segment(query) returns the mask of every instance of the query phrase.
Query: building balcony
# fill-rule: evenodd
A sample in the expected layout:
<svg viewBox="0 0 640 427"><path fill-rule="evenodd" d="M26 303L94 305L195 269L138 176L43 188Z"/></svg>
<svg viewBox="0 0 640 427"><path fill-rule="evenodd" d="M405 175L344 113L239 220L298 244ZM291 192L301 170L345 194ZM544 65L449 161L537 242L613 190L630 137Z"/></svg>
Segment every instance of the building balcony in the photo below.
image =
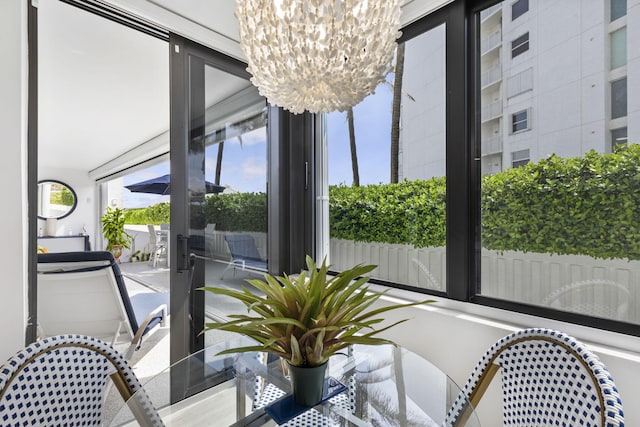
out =
<svg viewBox="0 0 640 427"><path fill-rule="evenodd" d="M492 85L501 81L502 79L502 67L499 61L497 64L486 70L481 73L481 87L484 89Z"/></svg>
<svg viewBox="0 0 640 427"><path fill-rule="evenodd" d="M488 155L500 153L504 150L502 149L503 145L503 139L501 134L500 134L487 138L483 138L481 141L481 152L483 157Z"/></svg>
<svg viewBox="0 0 640 427"><path fill-rule="evenodd" d="M500 47L502 43L502 35L499 26L498 29L489 35L481 39L481 55L485 55Z"/></svg>
<svg viewBox="0 0 640 427"><path fill-rule="evenodd" d="M503 111L502 100L498 100L491 103L483 105L481 111L481 117L483 123L488 121L497 119L501 117Z"/></svg>

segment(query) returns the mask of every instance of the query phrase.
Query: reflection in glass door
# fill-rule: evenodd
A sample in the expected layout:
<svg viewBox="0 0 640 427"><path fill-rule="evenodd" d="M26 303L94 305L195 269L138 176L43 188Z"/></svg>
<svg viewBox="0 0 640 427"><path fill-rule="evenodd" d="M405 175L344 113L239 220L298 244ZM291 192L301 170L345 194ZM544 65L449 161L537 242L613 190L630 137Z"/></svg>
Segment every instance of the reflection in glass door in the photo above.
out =
<svg viewBox="0 0 640 427"><path fill-rule="evenodd" d="M229 86L237 88L232 95L221 100L216 83L220 81L219 70L205 66L205 96L207 100L205 140L205 179L211 185L211 191L205 198L205 213L206 223L204 231L205 253L204 284L239 289L244 285L247 278L260 278L267 267L267 157L266 102L258 93L256 88L243 79L226 76ZM224 319L234 312L247 310L244 306L233 300L207 293L205 297L205 319ZM208 331L205 336L205 346L210 346L228 338L221 332Z"/></svg>

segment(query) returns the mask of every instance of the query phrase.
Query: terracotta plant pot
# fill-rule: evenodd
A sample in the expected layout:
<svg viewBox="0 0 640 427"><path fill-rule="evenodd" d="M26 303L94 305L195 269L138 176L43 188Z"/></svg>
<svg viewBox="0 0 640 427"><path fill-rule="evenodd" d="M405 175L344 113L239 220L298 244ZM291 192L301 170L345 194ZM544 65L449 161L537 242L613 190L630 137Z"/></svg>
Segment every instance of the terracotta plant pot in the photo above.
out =
<svg viewBox="0 0 640 427"><path fill-rule="evenodd" d="M304 406L314 406L322 400L325 375L327 363L314 367L301 367L289 365L289 369L293 395L295 403Z"/></svg>

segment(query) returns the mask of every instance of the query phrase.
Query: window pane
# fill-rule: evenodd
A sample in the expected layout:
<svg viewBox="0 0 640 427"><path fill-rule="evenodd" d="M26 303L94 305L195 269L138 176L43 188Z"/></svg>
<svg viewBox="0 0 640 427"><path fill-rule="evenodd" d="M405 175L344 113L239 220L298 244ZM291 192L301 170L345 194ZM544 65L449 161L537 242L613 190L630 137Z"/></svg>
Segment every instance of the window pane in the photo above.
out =
<svg viewBox="0 0 640 427"><path fill-rule="evenodd" d="M628 28L624 27L612 33L611 34L611 69L615 69L622 66L626 65L627 61L627 29Z"/></svg>
<svg viewBox="0 0 640 427"><path fill-rule="evenodd" d="M370 274L375 278L411 287L445 290L445 198L446 192L445 169L445 29L443 25L406 42L404 46L404 72L401 79L392 75L368 97L353 109L353 114L336 112L326 115L329 183L330 261L334 270L341 271L358 263L375 264L379 267ZM394 120L393 98L399 95L401 105L399 121ZM391 150L393 130L399 132L397 149ZM355 133L350 135L349 127L352 120ZM350 146L356 150L354 158Z"/></svg>
<svg viewBox="0 0 640 427"><path fill-rule="evenodd" d="M512 153L512 167L518 167L523 166L529 163L529 158L530 154L528 149L523 150L517 151Z"/></svg>
<svg viewBox="0 0 640 427"><path fill-rule="evenodd" d="M528 128L527 112L526 110L512 115L512 131L513 133L524 130Z"/></svg>
<svg viewBox="0 0 640 427"><path fill-rule="evenodd" d="M612 141L612 146L615 150L615 147L621 144L625 144L628 142L627 131L627 127L616 129L615 129L611 131Z"/></svg>
<svg viewBox="0 0 640 427"><path fill-rule="evenodd" d="M495 69L496 81L479 89L482 108L480 129L481 159L481 258L477 293L491 298L640 324L640 210L640 190L636 184L640 178L640 144L629 144L626 150L612 150L612 145L626 140L626 123L611 122L611 118L629 116L628 142L640 142L640 128L635 126L635 110L627 109L627 94L640 93L640 84L636 69L628 67L628 76L621 75L616 81L606 82L611 54L596 41L587 44L583 25L565 18L589 15L593 22L607 22L608 10L593 9L589 2L549 0L534 13L521 14L516 28L500 16L481 21L480 35L499 33L503 35L503 49L484 50L480 45L480 74ZM536 48L516 59L494 52L509 51L524 27L535 28ZM531 89L520 93L522 73L531 70ZM497 13L509 13L510 2L505 1ZM627 26L638 25L630 19Z"/></svg>
<svg viewBox="0 0 640 427"><path fill-rule="evenodd" d="M611 0L611 21L613 21L617 19L626 15L627 13L627 9L626 0Z"/></svg>
<svg viewBox="0 0 640 427"><path fill-rule="evenodd" d="M624 78L611 83L611 117L616 118L623 117L627 115L627 80L628 79Z"/></svg>
<svg viewBox="0 0 640 427"><path fill-rule="evenodd" d="M520 16L525 13L529 10L529 4L528 0L518 0L513 3L511 8L512 10L512 21L516 19Z"/></svg>
<svg viewBox="0 0 640 427"><path fill-rule="evenodd" d="M529 49L529 32L519 37L514 40L511 45L512 51L512 59L519 55L523 53Z"/></svg>

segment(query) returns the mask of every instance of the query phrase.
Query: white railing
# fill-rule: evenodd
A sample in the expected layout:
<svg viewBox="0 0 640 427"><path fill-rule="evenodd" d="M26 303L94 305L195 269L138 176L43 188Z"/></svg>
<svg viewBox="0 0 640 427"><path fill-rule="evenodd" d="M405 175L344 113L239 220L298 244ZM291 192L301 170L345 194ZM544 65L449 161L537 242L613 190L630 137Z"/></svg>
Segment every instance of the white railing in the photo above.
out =
<svg viewBox="0 0 640 427"><path fill-rule="evenodd" d="M502 4L498 2L498 4L483 10L480 13L480 17L481 21L484 21L502 8Z"/></svg>
<svg viewBox="0 0 640 427"><path fill-rule="evenodd" d="M481 54L483 55L502 44L502 36L501 31L499 28L498 30L485 37L481 39Z"/></svg>
<svg viewBox="0 0 640 427"><path fill-rule="evenodd" d="M482 155L494 154L497 153L502 152L502 135L498 134L489 138L483 138L481 141L481 149Z"/></svg>
<svg viewBox="0 0 640 427"><path fill-rule="evenodd" d="M482 72L481 77L481 87L485 87L502 79L502 70L501 63L497 63L490 68Z"/></svg>
<svg viewBox="0 0 640 427"><path fill-rule="evenodd" d="M594 259L588 256L568 255L555 255L509 251L502 252L482 250L481 279L482 295L514 301L546 306L550 298L564 288L576 288L596 282L605 286L593 286L587 290L590 294L574 292L564 296L561 302L565 306L590 315L587 300L595 300L614 311L619 310L618 319L640 324L640 261ZM361 263L378 265L370 275L379 279L420 288L438 289L443 290L446 282L445 267L445 247L417 248L407 245L356 242L331 238L330 249L330 261L335 270L340 271Z"/></svg>
<svg viewBox="0 0 640 427"><path fill-rule="evenodd" d="M498 100L491 103L483 105L482 108L481 115L482 121L485 121L501 116L503 111L502 104L502 100Z"/></svg>

